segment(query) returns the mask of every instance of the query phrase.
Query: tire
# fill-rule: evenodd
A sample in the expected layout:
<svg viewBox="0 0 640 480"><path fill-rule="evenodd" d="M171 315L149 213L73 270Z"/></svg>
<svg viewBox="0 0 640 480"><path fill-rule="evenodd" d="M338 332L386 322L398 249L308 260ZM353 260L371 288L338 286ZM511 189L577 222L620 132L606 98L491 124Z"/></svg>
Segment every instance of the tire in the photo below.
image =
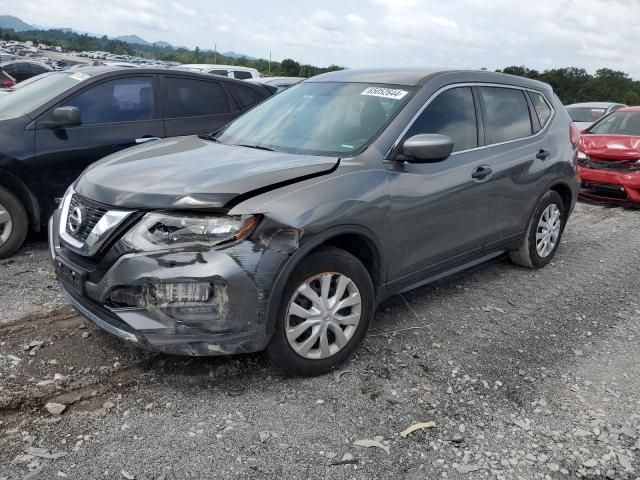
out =
<svg viewBox="0 0 640 480"><path fill-rule="evenodd" d="M5 258L11 255L20 248L26 237L28 229L28 217L25 208L17 197L7 189L0 187L0 259Z"/></svg>
<svg viewBox="0 0 640 480"><path fill-rule="evenodd" d="M374 311L374 288L368 271L356 257L341 249L330 247L313 252L296 267L287 281L274 332L266 351L270 360L286 374L294 376L313 376L327 373L347 360L361 343L369 327ZM337 308L339 302L347 307ZM321 303L325 297L326 304Z"/></svg>
<svg viewBox="0 0 640 480"><path fill-rule="evenodd" d="M550 190L539 201L528 224L525 236L521 246L516 250L509 251L510 258L512 262L520 266L533 269L541 268L548 264L554 256L559 246L567 217L566 212L566 208L561 197L557 192ZM557 222L552 223L553 227L549 230L556 233L550 233L548 238L550 242L546 244L546 248L542 248L542 253L538 248L538 241L537 236L540 230L541 235L545 235L545 230L540 224L544 215L548 219L550 212L555 212L554 207L557 211ZM544 236L540 241L544 244ZM552 218L555 218L555 213Z"/></svg>

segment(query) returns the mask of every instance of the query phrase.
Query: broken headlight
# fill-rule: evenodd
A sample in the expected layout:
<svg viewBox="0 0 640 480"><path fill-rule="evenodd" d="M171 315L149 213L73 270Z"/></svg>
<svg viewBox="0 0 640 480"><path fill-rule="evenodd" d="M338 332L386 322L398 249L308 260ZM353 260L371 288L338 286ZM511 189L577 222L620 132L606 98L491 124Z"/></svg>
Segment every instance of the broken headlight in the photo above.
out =
<svg viewBox="0 0 640 480"><path fill-rule="evenodd" d="M214 215L210 216L169 213L159 213L154 212L146 214L140 222L124 237L123 241L132 248L143 251L164 249L173 247L200 246L209 247L231 241L244 239L249 235L258 222L258 216L236 216Z"/></svg>

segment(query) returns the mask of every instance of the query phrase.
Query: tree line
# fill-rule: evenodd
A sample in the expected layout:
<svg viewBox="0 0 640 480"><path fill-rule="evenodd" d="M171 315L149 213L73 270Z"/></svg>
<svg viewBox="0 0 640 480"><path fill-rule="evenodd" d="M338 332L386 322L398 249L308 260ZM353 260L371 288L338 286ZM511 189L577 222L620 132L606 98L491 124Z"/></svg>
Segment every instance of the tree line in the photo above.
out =
<svg viewBox="0 0 640 480"><path fill-rule="evenodd" d="M263 59L235 58L225 56L220 53L208 50L202 50L198 47L192 50L184 48L165 47L154 45L130 44L120 40L110 39L106 36L98 37L73 32L65 30L33 30L17 32L11 29L0 29L0 40L32 41L36 45L40 43L60 46L66 51L103 51L121 55L128 55L165 61L174 61L186 64L197 63L213 63L244 66L255 68L264 75L275 76L284 76L307 77L330 71L340 70L344 68L333 64L327 67L320 67L308 64L302 64L292 59L286 59L280 62Z"/></svg>
<svg viewBox="0 0 640 480"><path fill-rule="evenodd" d="M542 72L522 66L511 66L502 70L502 72L542 81L551 85L556 93L565 105L573 103L593 101L608 101L622 103L629 105L640 105L640 81L634 80L626 73L606 68L602 68L596 71L594 75L589 74L585 69L572 67L546 70Z"/></svg>
<svg viewBox="0 0 640 480"><path fill-rule="evenodd" d="M324 72L338 70L344 68L336 65L321 67L300 63L292 59L285 59L279 62L262 59L233 58L208 50L204 51L197 47L192 49L131 44L105 36L97 37L64 30L37 30L18 32L8 29L0 29L0 39L5 40L32 41L36 44L41 43L59 45L65 50L82 51L105 51L117 54L125 54L167 61L176 61L182 63L213 63L238 65L256 68L262 75L281 76L310 77ZM511 66L498 71L543 81L550 84L564 104L588 101L608 101L624 103L630 105L640 105L640 81L634 80L626 73L606 68L599 69L592 76L585 69L573 67L550 69L541 72L524 66Z"/></svg>

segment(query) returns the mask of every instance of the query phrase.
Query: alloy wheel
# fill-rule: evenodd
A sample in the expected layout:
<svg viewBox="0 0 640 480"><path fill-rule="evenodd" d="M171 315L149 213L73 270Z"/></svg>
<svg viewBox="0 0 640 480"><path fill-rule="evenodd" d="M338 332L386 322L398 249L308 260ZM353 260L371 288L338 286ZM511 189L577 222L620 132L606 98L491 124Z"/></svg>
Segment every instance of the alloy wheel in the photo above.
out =
<svg viewBox="0 0 640 480"><path fill-rule="evenodd" d="M8 210L4 205L0 204L0 246L7 242L12 232L13 228L13 224L11 216Z"/></svg>
<svg viewBox="0 0 640 480"><path fill-rule="evenodd" d="M289 344L295 352L303 358L315 360L331 357L343 349L349 342L356 331L361 318L362 302L359 291L355 283L345 275L333 272L326 272L306 279L294 292L289 302L286 319L286 336Z"/></svg>
<svg viewBox="0 0 640 480"><path fill-rule="evenodd" d="M552 203L546 207L541 216L537 227L536 236L536 249L538 254L541 258L545 258L554 250L559 238L561 227L561 214L560 210L556 204Z"/></svg>

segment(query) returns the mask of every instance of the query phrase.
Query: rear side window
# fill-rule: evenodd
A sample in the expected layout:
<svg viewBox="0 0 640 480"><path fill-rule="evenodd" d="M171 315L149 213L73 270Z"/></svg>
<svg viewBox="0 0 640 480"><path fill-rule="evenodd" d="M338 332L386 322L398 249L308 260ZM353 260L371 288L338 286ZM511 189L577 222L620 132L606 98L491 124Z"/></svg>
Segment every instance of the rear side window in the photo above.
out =
<svg viewBox="0 0 640 480"><path fill-rule="evenodd" d="M227 96L222 86L217 82L174 77L166 77L167 101L167 117L172 118L204 116L228 113L230 110Z"/></svg>
<svg viewBox="0 0 640 480"><path fill-rule="evenodd" d="M518 89L495 87L481 87L480 92L485 105L486 113L486 125L488 132L490 144L494 144L526 137L532 135L532 128L528 105L523 91Z"/></svg>
<svg viewBox="0 0 640 480"><path fill-rule="evenodd" d="M414 135L431 133L447 135L453 139L454 143L453 151L467 150L478 146L476 116L472 92L470 87L457 87L445 91L438 95L425 109L413 124L407 133L406 138Z"/></svg>
<svg viewBox="0 0 640 480"><path fill-rule="evenodd" d="M246 71L233 71L234 75L235 78L244 80L247 79L251 79L252 77L251 73Z"/></svg>
<svg viewBox="0 0 640 480"><path fill-rule="evenodd" d="M80 110L82 124L86 125L150 120L154 118L154 104L153 77L129 77L104 82L89 88L64 103L65 106L75 106Z"/></svg>
<svg viewBox="0 0 640 480"><path fill-rule="evenodd" d="M242 110L249 108L260 102L263 98L254 90L250 88L237 85L227 85L234 93L239 103Z"/></svg>
<svg viewBox="0 0 640 480"><path fill-rule="evenodd" d="M228 71L226 70L212 70L207 73L214 75L218 75L221 76L228 77Z"/></svg>
<svg viewBox="0 0 640 480"><path fill-rule="evenodd" d="M539 121L542 128L544 127L551 116L552 111L549 105L542 94L530 92L529 93L530 98Z"/></svg>

